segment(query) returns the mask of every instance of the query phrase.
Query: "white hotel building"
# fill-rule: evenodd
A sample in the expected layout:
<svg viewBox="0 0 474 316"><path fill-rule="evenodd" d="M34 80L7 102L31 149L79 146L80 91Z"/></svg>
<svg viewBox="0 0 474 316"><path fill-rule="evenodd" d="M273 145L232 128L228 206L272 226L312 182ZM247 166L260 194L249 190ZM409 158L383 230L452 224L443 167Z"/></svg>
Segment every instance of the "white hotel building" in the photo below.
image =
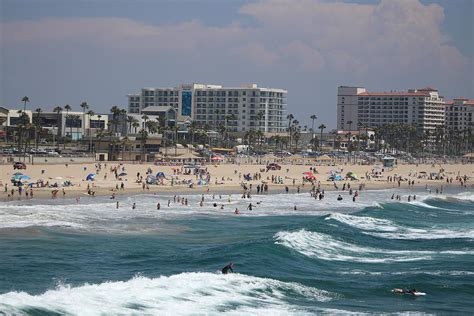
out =
<svg viewBox="0 0 474 316"><path fill-rule="evenodd" d="M411 89L405 92L370 92L361 87L338 86L337 115L337 127L341 130L358 130L359 124L372 128L391 123L416 124L419 129L423 132L427 130L434 131L437 126L443 126L445 121L445 107L443 97L439 95L437 90L429 87L421 89ZM347 123L352 121L352 125Z"/></svg>
<svg viewBox="0 0 474 316"><path fill-rule="evenodd" d="M139 94L128 94L128 112L139 114L145 109L153 106L155 110L171 106L177 110L177 117L178 121L194 120L202 124L207 124L214 129L221 125L226 125L231 132L245 132L253 129L262 131L266 133L279 133L285 131L286 90L270 88L261 88L255 84L243 85L239 87L224 87L220 85L196 84L184 84L173 88L142 88Z"/></svg>

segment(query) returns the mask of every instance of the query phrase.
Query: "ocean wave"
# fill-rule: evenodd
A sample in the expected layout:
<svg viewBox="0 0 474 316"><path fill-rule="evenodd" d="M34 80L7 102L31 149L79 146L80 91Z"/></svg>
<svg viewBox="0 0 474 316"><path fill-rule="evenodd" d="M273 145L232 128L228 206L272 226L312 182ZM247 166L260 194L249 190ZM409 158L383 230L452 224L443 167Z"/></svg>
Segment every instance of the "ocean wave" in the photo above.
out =
<svg viewBox="0 0 474 316"><path fill-rule="evenodd" d="M450 239L461 238L474 239L474 230L470 229L461 229L457 230L434 228L413 228L401 226L396 224L390 220L361 216L338 213L334 213L325 218L327 220L334 220L356 228L362 230L364 234L391 239L406 239L410 240L415 239Z"/></svg>
<svg viewBox="0 0 474 316"><path fill-rule="evenodd" d="M289 232L285 231L279 232L274 235L275 243L294 250L309 257L332 261L348 261L366 263L384 263L425 260L431 260L433 255L437 252L423 251L398 251L359 246L355 244L342 241L325 234L314 232L310 232L303 229L295 232Z"/></svg>
<svg viewBox="0 0 474 316"><path fill-rule="evenodd" d="M174 315L197 314L237 314L248 313L273 314L304 312L297 307L289 304L286 300L287 296L305 298L313 301L326 302L338 296L325 291L295 283L231 273L227 275L199 272L149 278L142 276L137 276L127 281L106 282L99 284L86 284L82 286L74 287L63 285L39 295L33 295L23 292L11 292L0 295L0 310L7 314L28 314L32 311L41 311L48 313L88 315L119 314L123 315L138 314L167 314Z"/></svg>

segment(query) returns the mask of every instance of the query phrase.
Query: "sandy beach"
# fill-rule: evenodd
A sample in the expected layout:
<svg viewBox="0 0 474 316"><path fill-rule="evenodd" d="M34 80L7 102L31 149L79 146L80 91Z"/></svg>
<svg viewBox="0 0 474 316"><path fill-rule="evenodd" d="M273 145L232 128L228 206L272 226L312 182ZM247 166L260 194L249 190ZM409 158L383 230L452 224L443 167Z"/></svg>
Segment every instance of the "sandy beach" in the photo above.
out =
<svg viewBox="0 0 474 316"><path fill-rule="evenodd" d="M287 186L290 192L296 192L299 186L301 191L309 191L313 185L309 182L303 181L304 173L316 169L314 185L320 185L321 189L328 190L335 189L334 183L340 188L346 183L351 183L352 187L356 190L362 185L364 189L408 188L409 181L415 187L428 187L434 189L444 187L461 187L460 177L467 176L467 181L463 185L467 187L473 187L474 169L473 164L444 164L428 165L424 164L414 165L407 164L399 165L392 169L378 168L374 169L374 165L359 165L347 164L334 166L300 165L281 164L281 170L274 170L266 171L266 165L260 164L210 164L202 167L205 173L209 173L210 180L208 184L198 186L198 178L195 174L186 175L182 166L161 166L150 163L146 164L114 163L109 162L98 164L40 165L28 165L26 170L13 170L12 165L0 165L0 197L2 201L26 199L25 189L20 197L17 188L13 186L10 180L15 172L20 172L30 177L27 183L36 183L40 178L47 186L38 188L33 184L34 198L52 198L52 192L58 189L57 198L87 196L88 189L96 195L111 195L114 191L116 195L133 194L148 192L173 192L181 193L204 192L227 192L238 193L242 192L242 183L253 186L253 192L258 184L267 183L269 192L282 192ZM154 176L159 172L163 172L165 177L160 184L143 185L148 168ZM349 171L357 174L357 180L328 181L328 176L335 171L339 172L344 178ZM94 181L86 181L86 176L91 173L96 173ZM432 172L441 175L442 179L429 178ZM112 168L117 168L117 174L126 173L126 175L116 178ZM64 181L70 181L72 186L63 187ZM252 180L244 180L245 174L250 174ZM47 187L57 183L59 188ZM191 189L188 184L191 180L194 184ZM399 185L398 177L403 178ZM125 189L120 189L122 182ZM142 177L142 182L136 181Z"/></svg>

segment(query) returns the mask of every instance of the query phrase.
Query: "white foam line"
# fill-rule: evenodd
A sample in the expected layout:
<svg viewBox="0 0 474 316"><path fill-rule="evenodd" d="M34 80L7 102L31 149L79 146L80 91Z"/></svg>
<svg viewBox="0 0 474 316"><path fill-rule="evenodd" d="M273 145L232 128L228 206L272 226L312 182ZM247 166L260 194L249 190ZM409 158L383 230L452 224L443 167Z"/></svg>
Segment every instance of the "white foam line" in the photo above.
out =
<svg viewBox="0 0 474 316"><path fill-rule="evenodd" d="M107 282L99 284L88 284L78 287L62 286L39 295L31 295L24 292L11 292L0 295L0 309L8 314L18 314L28 308L35 308L53 312L78 315L131 314L161 314L178 315L189 314L242 313L251 311L255 313L274 313L305 312L296 306L289 305L286 300L287 295L323 302L333 299L336 295L325 291L295 283L291 283L239 274L231 274L227 275L208 273L183 273L167 277L149 278L138 276L128 281Z"/></svg>

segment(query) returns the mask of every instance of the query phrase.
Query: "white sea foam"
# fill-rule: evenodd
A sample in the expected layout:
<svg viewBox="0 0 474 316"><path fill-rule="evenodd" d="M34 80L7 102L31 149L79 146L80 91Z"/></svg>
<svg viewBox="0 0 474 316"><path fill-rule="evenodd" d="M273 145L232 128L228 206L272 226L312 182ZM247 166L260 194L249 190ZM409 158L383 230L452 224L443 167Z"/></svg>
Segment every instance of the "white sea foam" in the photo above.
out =
<svg viewBox="0 0 474 316"><path fill-rule="evenodd" d="M303 229L295 232L289 232L285 231L279 232L274 236L276 244L279 244L310 257L331 261L348 261L370 263L384 263L410 261L430 260L435 252L423 251L398 251L359 246L355 244L342 241L325 234L316 232L310 232Z"/></svg>
<svg viewBox="0 0 474 316"><path fill-rule="evenodd" d="M371 263L384 263L409 261L430 260L435 256L444 255L473 255L474 251L470 249L453 250L445 251L401 250L391 250L360 246L355 244L339 240L331 236L321 233L307 231L303 229L298 231L292 232L283 231L274 235L275 243L282 245L310 257L332 261L347 261Z"/></svg>
<svg viewBox="0 0 474 316"><path fill-rule="evenodd" d="M326 302L338 296L322 290L299 284L238 274L230 274L226 275L209 273L183 273L166 277L150 278L139 276L124 282L118 281L72 287L63 285L39 295L33 295L23 292L11 292L0 295L0 311L9 314L25 314L26 310L37 309L61 314L88 315L118 314L122 315L141 314L154 315L221 314L242 314L247 313L272 315L305 313L305 311L287 302L287 296L304 298L313 301Z"/></svg>
<svg viewBox="0 0 474 316"><path fill-rule="evenodd" d="M188 201L188 207L174 201L174 195L154 195L150 194L124 197L116 197L120 204L120 208L116 209L115 202L105 197L89 198L82 198L79 204L73 199L47 201L33 200L26 202L11 202L0 204L0 228L47 227L61 226L67 228L109 232L136 231L154 231L163 227L163 220L179 218L188 218L194 215L219 216L230 216L235 217L234 210L238 208L243 216L306 215L323 215L335 210L348 212L362 209L368 206L378 206L377 201L389 193L378 191L366 191L366 199L361 199L355 203L348 197L342 201L336 202L337 192L327 192L324 200L320 201L310 197L309 193L290 194L253 195L251 199L242 199L240 195L229 196L225 194L220 195L205 195L204 206L200 206L201 195L188 195L184 196ZM253 206L253 211L246 209L251 202ZM39 201L43 203L36 205L28 204ZM157 211L156 206L159 201L161 209ZM136 203L136 209L132 210L132 203ZM168 208L168 200L172 201ZM293 210L296 204L297 210ZM216 203L217 207L212 206Z"/></svg>
<svg viewBox="0 0 474 316"><path fill-rule="evenodd" d="M335 220L350 226L363 230L363 233L374 236L392 239L441 239L462 238L466 238L470 239L474 238L474 230L470 229L462 229L456 230L436 228L411 228L398 225L389 220L347 214L335 213L327 217L326 220Z"/></svg>
<svg viewBox="0 0 474 316"><path fill-rule="evenodd" d="M388 202L393 190L370 190L361 192L361 196L354 202L347 192L326 192L325 198L320 201L310 197L309 193L289 194L253 195L251 199L242 199L240 195L235 194L230 197L226 194L218 195L205 195L204 206L200 206L201 194L185 195L188 200L188 207L174 201L174 195L157 195L149 194L121 197L116 197L120 204L120 209L115 208L115 201L106 197L84 198L78 204L74 199L56 200L31 200L27 202L11 202L0 204L0 228L47 227L54 227L58 226L70 229L117 233L124 232L154 232L165 228L167 219L186 218L195 215L218 216L230 216L235 217L234 210L239 209L242 217L268 216L306 215L319 216L336 212L348 213L363 209L367 207L382 207L379 203ZM337 201L336 197L340 193L344 196L342 201ZM246 210L250 202L253 206L253 211ZM156 205L160 201L161 209L157 210ZM387 229L391 232L389 225L382 223ZM132 210L132 203L136 203L136 209ZM419 200L423 199L423 195L419 194ZM42 203L37 205L30 205L35 202ZM172 201L168 208L168 200ZM224 204L224 209L219 208ZM212 206L216 203L217 207Z"/></svg>

